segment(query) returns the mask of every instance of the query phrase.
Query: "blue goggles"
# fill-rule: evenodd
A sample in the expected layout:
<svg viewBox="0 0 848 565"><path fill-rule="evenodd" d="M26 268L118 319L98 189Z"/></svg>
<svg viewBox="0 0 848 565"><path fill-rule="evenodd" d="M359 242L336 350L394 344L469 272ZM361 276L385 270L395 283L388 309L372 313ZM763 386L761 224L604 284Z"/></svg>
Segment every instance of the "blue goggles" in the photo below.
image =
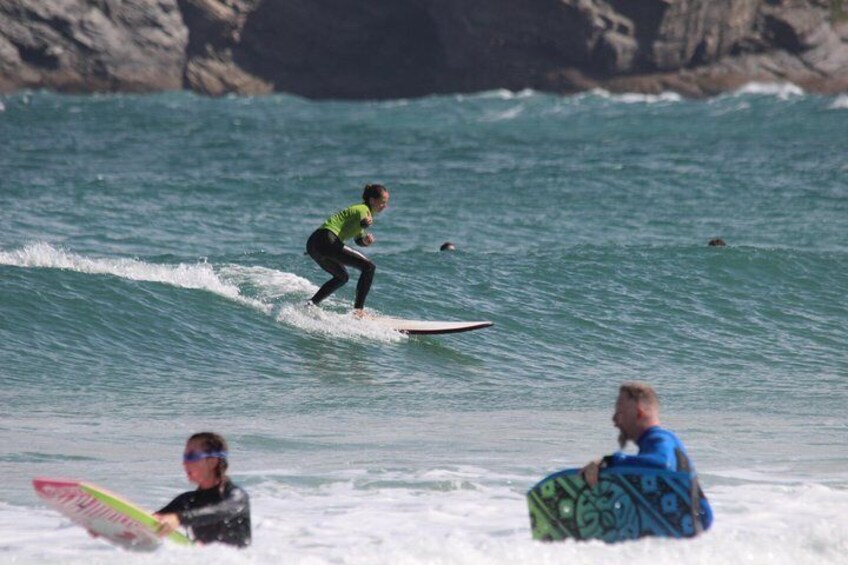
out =
<svg viewBox="0 0 848 565"><path fill-rule="evenodd" d="M228 454L226 451L220 451L204 452L192 451L183 454L183 462L196 462L208 458L220 458L224 459L227 458Z"/></svg>

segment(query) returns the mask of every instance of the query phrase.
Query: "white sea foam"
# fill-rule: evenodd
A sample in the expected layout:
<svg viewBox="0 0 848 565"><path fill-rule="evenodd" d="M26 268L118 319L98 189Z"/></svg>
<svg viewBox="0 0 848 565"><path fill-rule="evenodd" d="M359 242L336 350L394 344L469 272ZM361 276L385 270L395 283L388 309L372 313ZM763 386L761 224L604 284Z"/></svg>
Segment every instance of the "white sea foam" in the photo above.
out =
<svg viewBox="0 0 848 565"><path fill-rule="evenodd" d="M582 98L597 97L627 104L651 104L675 102L679 102L683 100L682 96L674 92L663 92L659 94L625 93L619 94L615 94L600 88L596 88L578 96Z"/></svg>
<svg viewBox="0 0 848 565"><path fill-rule="evenodd" d="M510 100L520 98L526 98L532 96L535 92L530 89L524 89L517 92L505 89L499 89L482 93L478 96L483 99L494 98L505 100Z"/></svg>
<svg viewBox="0 0 848 565"><path fill-rule="evenodd" d="M523 89L519 91L513 91L506 89L494 89L496 90L485 91L472 94L458 94L453 97L458 101L472 100L479 99L495 99L506 100L523 99L532 97L539 93L532 89Z"/></svg>
<svg viewBox="0 0 848 565"><path fill-rule="evenodd" d="M753 82L745 85L734 92L733 95L761 95L774 96L782 100L787 100L794 97L805 96L804 90L795 84L789 83L765 83Z"/></svg>
<svg viewBox="0 0 848 565"><path fill-rule="evenodd" d="M828 107L828 109L837 110L848 109L848 94L840 94Z"/></svg>
<svg viewBox="0 0 848 565"><path fill-rule="evenodd" d="M264 300L273 300L293 295L302 296L311 296L318 288L308 280L295 274L259 266L225 265L218 270L225 280L230 281L240 286L245 285L255 286Z"/></svg>
<svg viewBox="0 0 848 565"><path fill-rule="evenodd" d="M358 320L352 313L338 313L328 309L288 304L281 307L276 316L278 321L298 328L308 332L322 334L337 338L352 339L358 339L388 343L404 341L408 338L404 335L380 325L370 323L367 318Z"/></svg>
<svg viewBox="0 0 848 565"><path fill-rule="evenodd" d="M709 493L717 517L713 528L695 540L648 539L612 545L597 542L544 544L531 540L523 484L489 483L466 471L432 470L440 479L455 479L438 488L409 476L407 483L378 483L371 474L329 477L321 486L296 486L285 481L268 481L251 488L254 545L244 552L222 547L186 549L169 545L154 554L127 554L95 540L51 511L0 504L0 548L7 559L17 563L112 563L117 559L129 563L278 563L311 564L340 563L360 564L431 563L481 564L545 563L627 563L654 565L685 563L804 564L842 564L848 545L848 523L843 518L848 499L847 492L812 484L791 486L757 485L715 487Z"/></svg>
<svg viewBox="0 0 848 565"><path fill-rule="evenodd" d="M205 290L232 300L264 311L268 311L268 305L242 295L238 286L224 282L216 273L212 265L202 262L191 264L155 264L129 258L93 258L73 253L54 247L48 243L38 242L13 251L0 251L0 264L30 268L48 268L69 270L84 273L102 275L111 275L130 280L156 282L182 288Z"/></svg>
<svg viewBox="0 0 848 565"><path fill-rule="evenodd" d="M740 98L735 97L731 101L723 97L718 97L710 100L706 103L712 108L710 115L717 117L729 114L733 114L739 112L746 112L751 109L751 105L750 101Z"/></svg>
<svg viewBox="0 0 848 565"><path fill-rule="evenodd" d="M490 113L482 117L480 121L483 122L494 122L513 120L524 112L524 108L522 105L518 105L503 111Z"/></svg>
<svg viewBox="0 0 848 565"><path fill-rule="evenodd" d="M679 102L683 100L682 96L673 92L664 92L657 95L648 94L628 93L612 96L612 99L629 104L634 104L638 103L651 104L673 102Z"/></svg>
<svg viewBox="0 0 848 565"><path fill-rule="evenodd" d="M332 297L325 302L329 309L307 307L305 303L319 288L306 279L295 274L258 266L227 265L220 268L221 277L242 286L250 286L255 288L263 303L287 299L294 299L294 303L285 303L274 312L274 316L277 321L311 333L346 339L360 339L388 343L406 341L406 337L400 333L355 317L349 311L349 306L344 306L346 313L335 312L332 308L338 308L341 304L339 300Z"/></svg>
<svg viewBox="0 0 848 565"><path fill-rule="evenodd" d="M110 275L130 280L160 283L182 288L204 290L274 316L276 320L312 333L319 333L346 339L370 339L388 343L406 340L406 337L394 331L355 318L350 314L341 314L317 308L308 310L290 303L277 307L279 299L292 298L299 304L305 302L318 288L305 279L294 274L259 266L226 265L217 267L205 262L190 264L156 264L128 258L91 258L54 247L47 243L39 242L11 251L0 251L0 264L29 268L43 268L62 269L97 275ZM245 296L241 287L251 287L256 293L257 297ZM332 307L338 303L331 299L327 303Z"/></svg>

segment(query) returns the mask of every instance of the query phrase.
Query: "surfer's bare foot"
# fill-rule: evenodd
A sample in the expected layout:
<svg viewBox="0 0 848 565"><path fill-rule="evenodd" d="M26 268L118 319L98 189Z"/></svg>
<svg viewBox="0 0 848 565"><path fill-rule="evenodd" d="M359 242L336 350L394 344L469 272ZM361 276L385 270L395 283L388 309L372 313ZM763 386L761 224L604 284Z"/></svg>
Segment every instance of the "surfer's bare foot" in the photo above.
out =
<svg viewBox="0 0 848 565"><path fill-rule="evenodd" d="M374 317L372 315L367 313L364 309L354 309L353 312L354 316L359 319L365 319Z"/></svg>

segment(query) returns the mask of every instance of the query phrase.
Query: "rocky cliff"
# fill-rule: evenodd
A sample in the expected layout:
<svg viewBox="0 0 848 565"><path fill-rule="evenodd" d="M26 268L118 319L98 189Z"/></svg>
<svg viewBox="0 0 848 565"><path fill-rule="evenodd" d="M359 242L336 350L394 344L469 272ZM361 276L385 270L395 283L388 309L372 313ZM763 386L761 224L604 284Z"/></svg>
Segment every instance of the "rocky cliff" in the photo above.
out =
<svg viewBox="0 0 848 565"><path fill-rule="evenodd" d="M705 96L732 89L750 81L790 81L814 92L848 92L848 0L811 0L359 0L0 0L0 91L8 92L23 88L44 88L73 92L110 91L151 91L186 88L207 94L288 92L315 98L389 98L501 88L572 92L600 86L613 91L656 92L671 90L690 96Z"/></svg>

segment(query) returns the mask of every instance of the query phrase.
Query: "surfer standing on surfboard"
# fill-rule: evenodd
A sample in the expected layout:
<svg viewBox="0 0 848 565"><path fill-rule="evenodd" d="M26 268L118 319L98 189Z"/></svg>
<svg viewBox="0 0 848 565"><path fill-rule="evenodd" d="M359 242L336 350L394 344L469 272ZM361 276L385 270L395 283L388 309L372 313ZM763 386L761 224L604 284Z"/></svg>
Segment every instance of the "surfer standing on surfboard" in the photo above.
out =
<svg viewBox="0 0 848 565"><path fill-rule="evenodd" d="M226 441L222 436L208 431L192 435L187 442L183 455L183 465L189 481L198 485L196 490L181 494L154 515L161 522L157 533L161 538L182 526L188 527L194 540L201 543L219 542L244 548L251 543L251 530L249 497L245 491L233 483L226 474L228 466L228 449Z"/></svg>
<svg viewBox="0 0 848 565"><path fill-rule="evenodd" d="M389 191L385 186L378 184L367 184L364 189L362 197L363 203L352 205L334 214L310 236L307 242L307 254L322 268L334 277L326 282L309 301L316 306L350 280L346 266L353 267L361 271L356 290L354 313L360 317L364 314L364 304L371 286L376 267L364 254L345 245L345 241L353 238L357 245L364 247L371 245L375 239L373 235L364 230L373 224L373 215L379 213L387 207L389 200Z"/></svg>

